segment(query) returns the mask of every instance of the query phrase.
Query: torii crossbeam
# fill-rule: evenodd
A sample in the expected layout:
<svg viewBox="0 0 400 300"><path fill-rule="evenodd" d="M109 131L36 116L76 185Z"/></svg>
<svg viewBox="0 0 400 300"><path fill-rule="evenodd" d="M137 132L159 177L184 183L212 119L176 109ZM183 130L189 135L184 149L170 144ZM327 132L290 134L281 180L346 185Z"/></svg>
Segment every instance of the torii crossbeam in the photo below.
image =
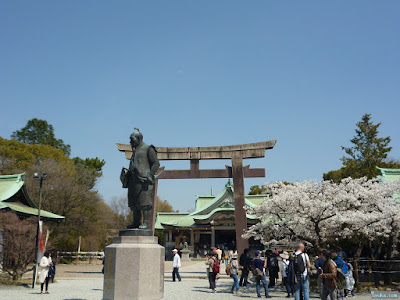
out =
<svg viewBox="0 0 400 300"><path fill-rule="evenodd" d="M155 182L154 191L153 207L155 208L155 202L157 191L158 179L182 179L205 178L232 178L234 187L235 218L236 222L236 242L239 256L247 246L249 241L240 237L247 228L247 222L246 213L244 209L245 203L244 178L251 177L265 177L265 168L255 168L253 169L248 166L243 167L243 159L256 158L260 158L265 157L265 151L273 148L276 144L276 140L269 141L247 144L224 146L200 147L156 147L158 160L190 160L190 169L186 170L164 170L165 166L159 169L163 171ZM232 167L228 166L224 169L199 169L199 160L211 160L213 159L232 159ZM130 144L122 144L116 143L117 147L119 151L125 152L125 158L130 159L132 155L132 150ZM154 231L154 225L156 210L154 209L152 224Z"/></svg>

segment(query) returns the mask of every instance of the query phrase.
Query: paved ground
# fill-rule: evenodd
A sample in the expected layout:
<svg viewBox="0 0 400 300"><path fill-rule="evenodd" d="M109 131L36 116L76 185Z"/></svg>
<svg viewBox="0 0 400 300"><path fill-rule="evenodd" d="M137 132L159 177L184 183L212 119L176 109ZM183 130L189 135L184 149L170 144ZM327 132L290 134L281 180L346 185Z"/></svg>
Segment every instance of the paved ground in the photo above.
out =
<svg viewBox="0 0 400 300"><path fill-rule="evenodd" d="M103 274L101 273L102 267L102 263L92 264L88 264L85 263L81 264L63 264L57 265L56 272L56 278L61 279L91 278L103 278ZM205 273L206 267L204 262L193 261L195 262L182 262L181 272L184 276L192 278L205 278ZM172 270L172 262L166 261L164 266L165 274L165 278L171 278ZM24 274L23 279L29 279L33 276L32 271L28 273Z"/></svg>
<svg viewBox="0 0 400 300"><path fill-rule="evenodd" d="M0 299L14 300L31 299L81 300L85 299L90 300L98 300L102 299L103 280L99 278L92 278L90 279L59 279L57 283L50 284L49 289L50 295L40 295L38 286L33 290L29 287L0 287ZM173 282L170 280L165 280L165 300L184 300L188 299L192 300L203 299L221 300L232 299L256 299L255 287L252 286L248 288L242 289L243 294L239 296L229 293L232 281L227 279L219 280L217 284L217 293L211 293L209 289L207 280L203 279L188 279L181 282ZM271 291L272 300L286 300L284 292L280 289L276 289L275 291ZM372 299L368 293L363 295L358 295L354 298L349 298L355 300ZM318 299L317 294L312 294L310 299Z"/></svg>
<svg viewBox="0 0 400 300"><path fill-rule="evenodd" d="M0 299L13 300L47 299L64 300L98 300L102 299L103 279L101 271L102 265L59 265L57 271L56 283L50 284L49 289L50 295L40 295L40 286L36 285L35 290L27 286L0 286ZM170 300L191 299L189 300L206 299L213 299L220 300L241 298L246 299L256 298L255 285L246 288L242 288L243 295L234 295L230 293L232 282L232 278L224 277L217 281L217 294L211 293L208 287L208 282L205 278L205 267L204 262L192 262L184 263L181 268L182 282L172 282L171 278L171 262L166 262L165 271L166 269L165 288L165 299ZM286 300L282 287L274 289L270 293L274 300ZM367 299L371 299L371 294L365 294L361 295L356 295L355 300ZM310 299L318 299L317 294L312 294Z"/></svg>

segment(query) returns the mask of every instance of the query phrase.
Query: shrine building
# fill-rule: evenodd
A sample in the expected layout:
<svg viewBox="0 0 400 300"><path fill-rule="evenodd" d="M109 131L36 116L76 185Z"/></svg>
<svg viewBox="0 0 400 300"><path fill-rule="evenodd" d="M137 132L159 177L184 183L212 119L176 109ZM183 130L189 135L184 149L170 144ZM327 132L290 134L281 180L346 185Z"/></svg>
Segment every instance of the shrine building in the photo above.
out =
<svg viewBox="0 0 400 300"><path fill-rule="evenodd" d="M235 210L233 185L229 179L223 190L219 195L197 196L195 203L195 209L192 213L169 212L158 212L156 217L155 230L160 234L164 234L164 244L167 254L172 248L182 249L186 241L194 257L204 256L204 250L209 250L212 246L227 247L230 249L236 250ZM259 206L268 195L245 195L245 205L251 207ZM250 239L249 242L249 248L254 249L262 249L263 247L260 242ZM258 219L254 216L246 214L248 228L258 222Z"/></svg>

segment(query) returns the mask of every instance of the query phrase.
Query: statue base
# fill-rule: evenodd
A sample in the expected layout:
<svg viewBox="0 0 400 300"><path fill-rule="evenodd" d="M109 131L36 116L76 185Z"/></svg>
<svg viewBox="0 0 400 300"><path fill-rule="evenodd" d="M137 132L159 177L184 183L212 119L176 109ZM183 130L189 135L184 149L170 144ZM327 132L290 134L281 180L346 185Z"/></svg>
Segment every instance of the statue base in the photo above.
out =
<svg viewBox="0 0 400 300"><path fill-rule="evenodd" d="M157 243L157 237L152 236L138 236L139 230L134 229L120 230L120 236L114 238L112 244L106 247L105 252L104 272L103 295L103 299L111 300L114 299L147 299L156 300L163 299L164 295L164 265L165 249Z"/></svg>
<svg viewBox="0 0 400 300"><path fill-rule="evenodd" d="M189 256L190 250L184 249L182 250L181 251L181 260L182 262L186 261L190 261L190 257Z"/></svg>
<svg viewBox="0 0 400 300"><path fill-rule="evenodd" d="M124 229L119 231L119 236L153 236L153 231L150 229Z"/></svg>

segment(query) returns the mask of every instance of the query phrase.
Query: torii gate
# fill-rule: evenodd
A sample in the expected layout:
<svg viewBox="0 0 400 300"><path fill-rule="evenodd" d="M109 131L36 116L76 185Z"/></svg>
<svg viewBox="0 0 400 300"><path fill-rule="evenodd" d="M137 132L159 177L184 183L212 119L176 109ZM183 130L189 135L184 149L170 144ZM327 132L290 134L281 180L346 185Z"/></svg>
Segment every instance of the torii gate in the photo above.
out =
<svg viewBox="0 0 400 300"><path fill-rule="evenodd" d="M154 183L153 212L151 225L154 232L156 212L156 200L158 181L160 179L180 179L203 178L232 178L234 187L235 218L236 228L236 243L239 256L247 246L249 241L240 237L247 228L247 220L246 213L244 209L245 203L244 178L251 177L265 177L265 168L250 168L250 166L243 166L243 159L265 157L265 151L274 147L277 140L272 140L263 142L225 146L199 147L156 147L158 160L190 160L190 170L164 170L165 167L160 168L157 173L162 172ZM232 167L226 165L226 169L199 169L199 160L209 160L211 159L232 159ZM116 143L118 150L125 153L125 157L130 160L132 153L131 145Z"/></svg>

